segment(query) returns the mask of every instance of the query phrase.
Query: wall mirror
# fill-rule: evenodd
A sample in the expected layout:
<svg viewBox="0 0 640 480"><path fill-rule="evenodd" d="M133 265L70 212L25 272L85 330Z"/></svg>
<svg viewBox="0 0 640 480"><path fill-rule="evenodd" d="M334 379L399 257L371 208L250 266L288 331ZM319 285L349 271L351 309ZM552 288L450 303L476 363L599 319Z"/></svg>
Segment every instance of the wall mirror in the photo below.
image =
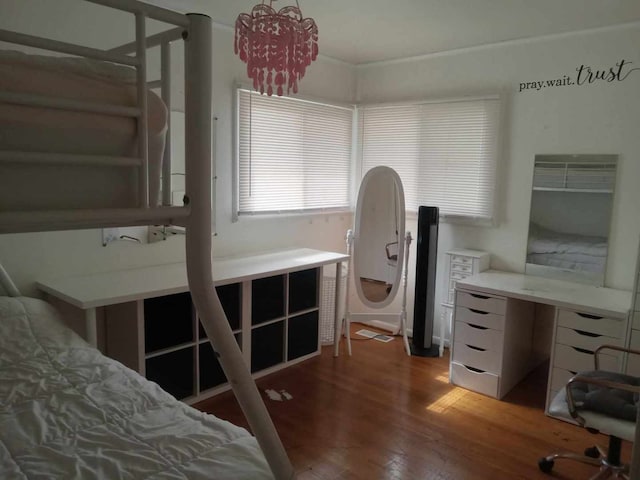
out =
<svg viewBox="0 0 640 480"><path fill-rule="evenodd" d="M617 155L586 155L536 155L535 158L525 272L529 274L563 279L603 286L608 252L608 242L617 166Z"/></svg>
<svg viewBox="0 0 640 480"><path fill-rule="evenodd" d="M405 218L404 195L400 178L393 169L386 167L375 167L367 172L361 183L357 201L353 245L353 267L356 289L362 302L371 308L383 308L392 302L400 285L404 254L404 238Z"/></svg>

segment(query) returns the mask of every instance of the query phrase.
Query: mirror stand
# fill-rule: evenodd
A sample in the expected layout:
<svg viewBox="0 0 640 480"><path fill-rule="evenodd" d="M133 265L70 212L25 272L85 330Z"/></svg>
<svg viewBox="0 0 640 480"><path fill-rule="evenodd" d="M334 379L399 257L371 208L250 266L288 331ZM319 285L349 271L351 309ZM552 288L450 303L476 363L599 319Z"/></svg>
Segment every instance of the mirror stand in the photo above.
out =
<svg viewBox="0 0 640 480"><path fill-rule="evenodd" d="M402 279L403 293L401 310L400 315L400 321L399 330L402 334L405 350L408 356L412 356L407 334L407 321L406 302L407 296L408 274L409 249L412 241L411 232L407 231L405 237L405 250L404 267L402 275Z"/></svg>
<svg viewBox="0 0 640 480"><path fill-rule="evenodd" d="M346 290L345 299L344 318L340 319L336 319L336 324L334 330L334 357L339 356L339 343L342 335L346 338L348 356L351 356L352 351L351 347L350 328L350 312L349 307L350 285L350 275L352 259L353 241L353 231L349 229L346 236L347 254L350 258L347 262L346 277Z"/></svg>
<svg viewBox="0 0 640 480"><path fill-rule="evenodd" d="M350 277L353 249L353 244L354 236L353 231L349 229L346 236L347 254L350 257L347 263L346 278L346 292L345 299L344 318L340 319L336 319L336 324L334 330L334 357L339 356L339 345L342 335L346 340L347 352L350 357L352 353L350 330L351 322L351 318L349 306L350 290ZM412 240L411 232L407 231L404 240L405 244L402 275L402 297L401 310L399 316L400 322L397 330L393 332L393 335L402 335L404 347L408 356L411 356L411 352L407 332L407 315L406 306L408 279L409 250ZM358 279L353 280L358 282Z"/></svg>

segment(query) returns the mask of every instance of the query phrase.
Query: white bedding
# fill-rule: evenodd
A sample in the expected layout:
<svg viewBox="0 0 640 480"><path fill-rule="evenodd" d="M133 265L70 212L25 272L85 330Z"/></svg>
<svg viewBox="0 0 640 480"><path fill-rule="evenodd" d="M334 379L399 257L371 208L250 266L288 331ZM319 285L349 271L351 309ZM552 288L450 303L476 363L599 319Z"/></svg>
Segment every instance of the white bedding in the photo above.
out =
<svg viewBox="0 0 640 480"><path fill-rule="evenodd" d="M608 246L606 238L595 236L586 236L562 233L549 230L532 223L531 227L527 251L527 262L538 264L588 272L603 272L606 261Z"/></svg>
<svg viewBox="0 0 640 480"><path fill-rule="evenodd" d="M137 156L136 123L135 118L0 103L0 150L15 151L126 156ZM115 167L91 169L81 167L47 168L40 165L23 164L17 169L0 166L0 210L28 210L43 206L54 209L77 208L129 207L136 204L138 181L129 169ZM134 106L136 97L135 70L109 63L76 58L29 55L20 52L0 50L0 91L18 94L32 94L124 106ZM160 177L167 127L167 110L161 99L149 90L148 95L148 114L149 186L151 203L156 204L159 197ZM35 192L30 199L18 193L26 189ZM44 197L43 191L50 192Z"/></svg>
<svg viewBox="0 0 640 480"><path fill-rule="evenodd" d="M37 299L0 297L0 478L4 480L23 479L259 479L273 478L254 437L244 429L210 415L202 413L176 400L157 386L126 367L102 355L63 325L51 306Z"/></svg>
<svg viewBox="0 0 640 480"><path fill-rule="evenodd" d="M576 270L585 272L602 273L605 267L606 257L598 256L593 256L576 253L543 253L539 254L529 254L527 258L528 263L534 263L540 265L544 265L567 269Z"/></svg>

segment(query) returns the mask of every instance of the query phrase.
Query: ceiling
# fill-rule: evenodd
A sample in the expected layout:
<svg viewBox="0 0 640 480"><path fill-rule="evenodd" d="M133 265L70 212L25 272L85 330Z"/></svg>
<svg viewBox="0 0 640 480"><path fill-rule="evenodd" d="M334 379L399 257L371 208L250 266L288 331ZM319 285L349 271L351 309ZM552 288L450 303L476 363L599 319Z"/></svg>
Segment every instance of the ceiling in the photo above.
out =
<svg viewBox="0 0 640 480"><path fill-rule="evenodd" d="M500 42L610 26L640 21L640 0L298 0L304 16L314 18L319 28L319 54L353 64L363 64L423 55ZM216 23L233 28L238 13L248 13L259 0L145 0L150 3L182 12L196 12L209 14ZM294 0L281 0L272 4L277 9L294 4Z"/></svg>

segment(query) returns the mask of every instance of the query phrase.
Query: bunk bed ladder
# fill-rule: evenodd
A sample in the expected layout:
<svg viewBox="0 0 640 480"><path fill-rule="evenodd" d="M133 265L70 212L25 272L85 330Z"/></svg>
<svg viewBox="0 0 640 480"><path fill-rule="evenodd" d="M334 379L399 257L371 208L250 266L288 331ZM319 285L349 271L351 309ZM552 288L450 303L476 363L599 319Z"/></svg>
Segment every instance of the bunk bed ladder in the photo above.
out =
<svg viewBox="0 0 640 480"><path fill-rule="evenodd" d="M140 189L138 205L132 208L108 208L89 210L0 211L0 233L12 233L51 230L161 224L181 225L186 227L186 250L189 287L202 324L234 393L276 479L287 480L294 478L294 471L229 325L214 286L211 258L212 236L212 207L211 203L212 181L212 25L209 16L195 14L183 15L134 0L86 0L90 2L129 12L136 16L136 42L106 51L0 30L0 40L58 52L128 65L136 68L138 98L137 107L96 104L32 95L19 95L0 91L0 101L133 117L137 119L140 140L137 158L63 154L57 153L0 152L0 163L25 162L51 164L74 164L113 165L141 168L144 182ZM169 73L168 43L180 36L185 39L185 106L186 114L185 133L186 194L184 207L149 206L147 160L147 107L146 48L162 44L162 73ZM179 27L145 39L145 22L147 17ZM20 293L4 271L0 269L0 285L13 297ZM169 82L161 78L163 97L168 100Z"/></svg>
<svg viewBox="0 0 640 480"><path fill-rule="evenodd" d="M202 15L188 14L191 26L185 45L186 50L185 69L187 76L185 88L186 121L185 125L186 137L186 183L187 199L192 212L187 220L186 233L187 271L190 291L204 329L214 349L219 355L220 363L240 405L276 479L287 480L294 478L293 469L264 403L240 351L215 290L211 266L211 262L205 260L211 257L212 231L211 198L212 160L212 65L211 61L212 35L210 18Z"/></svg>

